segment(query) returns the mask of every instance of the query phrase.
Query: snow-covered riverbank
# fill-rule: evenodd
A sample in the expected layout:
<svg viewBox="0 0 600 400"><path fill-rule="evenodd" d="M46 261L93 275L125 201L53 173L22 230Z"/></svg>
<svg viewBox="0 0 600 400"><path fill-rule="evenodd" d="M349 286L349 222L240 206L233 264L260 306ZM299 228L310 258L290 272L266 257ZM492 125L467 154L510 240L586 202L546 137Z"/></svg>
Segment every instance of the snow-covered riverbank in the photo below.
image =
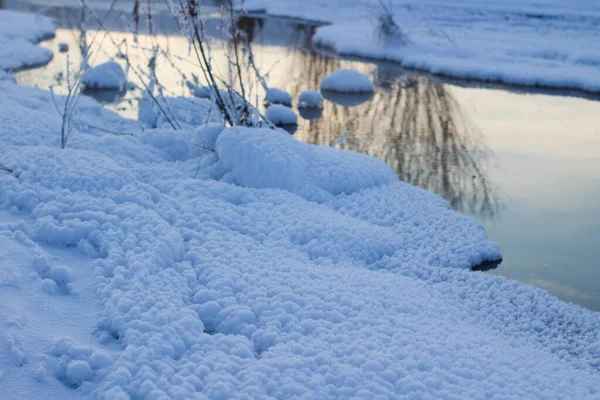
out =
<svg viewBox="0 0 600 400"><path fill-rule="evenodd" d="M0 338L0 388L5 399L65 399L91 395L106 399L155 398L432 398L595 398L599 397L600 315L560 301L541 289L467 270L475 264L501 256L478 223L454 211L438 196L398 181L389 166L367 156L299 142L283 131L231 128L214 137L215 128L149 129L138 121L126 120L85 96L80 100L75 129L65 150L60 148L60 119L48 91L22 87L7 80L0 82L0 163L14 172L0 171ZM15 65L27 60L14 58Z"/></svg>
<svg viewBox="0 0 600 400"><path fill-rule="evenodd" d="M391 0L395 21L408 37L408 44L382 41L376 32L377 17L381 10L379 3L359 0L314 0L306 1L246 0L243 7L250 12L259 12L331 23L318 29L313 39L316 44L332 48L339 53L395 61L405 66L454 77L521 85L576 89L600 93L600 29L600 3L588 0L579 0L567 3L558 0L496 2L485 0L464 1L446 0L410 1Z"/></svg>

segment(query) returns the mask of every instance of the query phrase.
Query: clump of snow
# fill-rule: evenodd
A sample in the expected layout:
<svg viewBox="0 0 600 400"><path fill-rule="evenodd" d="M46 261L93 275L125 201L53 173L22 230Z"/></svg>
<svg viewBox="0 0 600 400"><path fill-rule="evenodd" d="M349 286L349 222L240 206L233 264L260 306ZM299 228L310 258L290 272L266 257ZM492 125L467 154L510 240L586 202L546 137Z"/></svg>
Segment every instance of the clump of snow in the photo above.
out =
<svg viewBox="0 0 600 400"><path fill-rule="evenodd" d="M96 351L90 356L88 361L90 366L94 369L100 369L109 366L111 361L109 357L105 352L101 351Z"/></svg>
<svg viewBox="0 0 600 400"><path fill-rule="evenodd" d="M92 68L88 75L85 78L84 84L87 89L111 89L122 90L126 88L127 80L125 72L118 62L112 61L108 61Z"/></svg>
<svg viewBox="0 0 600 400"><path fill-rule="evenodd" d="M298 101L298 108L321 108L324 99L322 95L318 91L312 90L305 90L299 94Z"/></svg>
<svg viewBox="0 0 600 400"><path fill-rule="evenodd" d="M192 145L193 146L192 153L193 156L197 156L204 153L204 149L215 149L217 139L220 133L225 129L225 125L221 122L213 122L201 126L195 130L195 134Z"/></svg>
<svg viewBox="0 0 600 400"><path fill-rule="evenodd" d="M68 380L73 383L80 383L84 381L88 381L92 379L94 375L93 371L89 364L85 361L81 360L73 360L69 362L66 372Z"/></svg>
<svg viewBox="0 0 600 400"><path fill-rule="evenodd" d="M271 122L276 125L292 125L297 123L297 116L295 112L290 108L280 104L272 104L267 108L266 117Z"/></svg>
<svg viewBox="0 0 600 400"><path fill-rule="evenodd" d="M71 271L68 267L64 266L54 266L50 268L49 277L59 285L65 285L70 282L72 275Z"/></svg>
<svg viewBox="0 0 600 400"><path fill-rule="evenodd" d="M43 279L41 283L41 287L44 292L50 295L54 295L58 294L60 290L59 287L55 281L51 279Z"/></svg>
<svg viewBox="0 0 600 400"><path fill-rule="evenodd" d="M269 88L267 91L265 100L271 104L280 104L288 106L291 106L292 102L292 96L287 92L281 89L277 88Z"/></svg>
<svg viewBox="0 0 600 400"><path fill-rule="evenodd" d="M322 90L327 90L339 92L358 93L368 93L374 91L374 85L368 77L360 72L350 69L340 69L333 72L322 79L320 85Z"/></svg>

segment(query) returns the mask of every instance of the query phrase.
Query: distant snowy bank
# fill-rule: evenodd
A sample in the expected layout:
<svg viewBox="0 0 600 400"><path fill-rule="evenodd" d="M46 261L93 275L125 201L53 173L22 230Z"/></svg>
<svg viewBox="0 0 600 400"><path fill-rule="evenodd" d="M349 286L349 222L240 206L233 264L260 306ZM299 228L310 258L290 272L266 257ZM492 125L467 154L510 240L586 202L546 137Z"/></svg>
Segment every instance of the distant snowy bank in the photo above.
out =
<svg viewBox="0 0 600 400"><path fill-rule="evenodd" d="M52 51L37 46L34 44L45 38L53 36L55 29L54 24L51 19L46 17L25 13L0 9L0 79L3 75L2 70L7 71L44 64L48 62L52 59Z"/></svg>
<svg viewBox="0 0 600 400"><path fill-rule="evenodd" d="M379 37L377 30L377 15L382 11L376 1L370 4L360 0L294 0L283 2L272 0L246 0L243 5L247 10L311 20L318 19L332 24L317 28L313 40L316 44L330 48L341 54L354 55L397 62L403 66L457 78L462 78L527 86L537 86L600 92L600 29L600 3L588 0L578 0L568 4L554 0L516 2L518 1L495 2L484 0L461 2L452 0L408 2L391 0L395 21L409 39L406 45Z"/></svg>

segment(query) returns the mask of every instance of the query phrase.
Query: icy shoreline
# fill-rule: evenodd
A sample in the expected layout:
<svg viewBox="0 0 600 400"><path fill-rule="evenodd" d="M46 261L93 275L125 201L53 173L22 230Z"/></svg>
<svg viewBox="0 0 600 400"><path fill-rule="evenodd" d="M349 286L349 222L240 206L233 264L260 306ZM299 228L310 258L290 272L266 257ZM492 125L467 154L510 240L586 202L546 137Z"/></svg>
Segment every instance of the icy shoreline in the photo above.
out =
<svg viewBox="0 0 600 400"><path fill-rule="evenodd" d="M463 4L452 0L441 1L409 2L392 1L396 21L409 39L409 44L385 43L375 33L377 6L370 8L358 1L333 1L313 0L309 5L299 1L286 2L285 6L271 0L248 0L243 5L248 12L310 20L316 15L330 24L317 28L313 43L344 55L396 62L404 67L447 77L538 88L572 89L595 94L600 93L600 49L595 45L600 39L600 32L595 28L600 20L600 7L592 2L581 0L568 8L553 0L546 0L544 6L512 2L498 5L482 0Z"/></svg>
<svg viewBox="0 0 600 400"><path fill-rule="evenodd" d="M124 119L89 98L81 97L77 126L65 149L60 149L60 120L49 92L2 81L0 87L0 162L15 172L0 171L0 337L6 345L0 349L0 386L7 399L68 399L88 396L103 399L162 398L382 398L439 397L597 398L600 393L600 314L560 301L541 289L467 270L475 264L501 256L477 222L452 210L446 201L426 191L398 181L389 166L364 155L299 142L285 132L263 129L227 128L211 122L215 117L198 112L199 125L177 130L147 127L143 122ZM204 142L214 146L214 153L198 148Z"/></svg>

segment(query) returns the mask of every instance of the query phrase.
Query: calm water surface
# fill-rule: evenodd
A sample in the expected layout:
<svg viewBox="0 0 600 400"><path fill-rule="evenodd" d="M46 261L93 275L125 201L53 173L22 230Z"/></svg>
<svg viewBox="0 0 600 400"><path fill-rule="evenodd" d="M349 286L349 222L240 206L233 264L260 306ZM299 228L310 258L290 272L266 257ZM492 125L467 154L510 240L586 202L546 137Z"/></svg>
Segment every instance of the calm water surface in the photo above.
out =
<svg viewBox="0 0 600 400"><path fill-rule="evenodd" d="M545 288L558 297L600 311L600 260L596 253L600 247L600 104L597 98L574 93L546 93L444 80L404 70L393 64L342 59L310 47L310 37L316 27L287 20L243 18L238 24L252 40L257 63L261 71L269 71L269 85L289 91L295 98L304 89L318 89L321 78L339 68L353 68L370 75L377 87L375 94L364 98L328 98L321 113L302 113L294 135L302 141L333 146L346 130L351 133L342 148L369 154L388 163L403 181L425 188L447 199L455 209L472 216L483 224L490 238L500 246L504 260L498 268L489 272ZM80 57L77 52L77 10L50 8L44 12L57 18L59 27L56 38L41 44L55 51L55 57L47 67L17 73L19 84L43 87L53 84L62 89L55 75L65 69L67 55L56 52L59 42L70 43L69 59L77 64ZM159 61L158 76L168 95L190 95L180 76L197 72L197 63L188 54L188 42L178 34L173 19L157 16L156 21L162 34L158 39L164 49L168 46L174 66L163 57ZM113 58L118 50L112 45L125 39L132 46L133 36L118 18L106 22L111 35L102 38L95 49L94 64ZM131 90L125 94L111 93L99 99L126 117L136 117L139 92ZM226 76L227 61L220 50L228 45L216 39L214 46L216 67ZM209 34L220 39L219 18L216 14L207 23ZM140 34L138 47L150 47L151 37ZM264 91L254 81L252 94L262 101ZM137 53L134 63L146 66L149 56ZM12 6L25 7L18 2Z"/></svg>

